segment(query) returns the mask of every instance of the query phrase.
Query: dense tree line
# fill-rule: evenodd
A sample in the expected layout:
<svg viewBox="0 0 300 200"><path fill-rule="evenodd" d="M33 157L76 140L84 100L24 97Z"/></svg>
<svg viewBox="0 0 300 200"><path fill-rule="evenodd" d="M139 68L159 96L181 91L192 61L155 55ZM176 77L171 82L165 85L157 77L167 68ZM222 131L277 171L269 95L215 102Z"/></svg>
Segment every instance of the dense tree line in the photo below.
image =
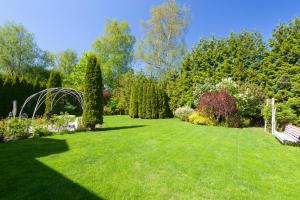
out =
<svg viewBox="0 0 300 200"><path fill-rule="evenodd" d="M146 78L146 77L142 75L138 75L132 83L130 99L129 115L133 118L151 119L164 118L170 117L171 113L169 108L168 101L169 100L163 86L156 81L150 78Z"/></svg>
<svg viewBox="0 0 300 200"><path fill-rule="evenodd" d="M36 80L30 80L26 78L13 76L14 75L4 74L0 74L0 118L3 118L8 116L9 112L13 111L12 110L12 104L13 100L17 101L18 112L19 111L26 98L32 94L42 90L45 89L45 84L44 82L40 82ZM25 108L24 112L30 115L32 114L35 104L36 103L32 102ZM44 107L42 107L37 114L42 115L44 111Z"/></svg>
<svg viewBox="0 0 300 200"><path fill-rule="evenodd" d="M197 45L184 57L179 73L169 73L167 79L167 91L170 98L170 106L173 111L177 108L186 105L193 106L193 92L198 84L203 85L208 82L215 84L224 78L230 77L239 84L249 83L257 86L263 88L267 98L275 97L278 103L291 100L299 102L300 92L300 36L300 19L296 18L289 23L278 25L273 32L273 36L267 44L263 42L261 34L257 32L248 32L234 33L230 34L228 38L222 38L218 39L214 37L206 39L201 39Z"/></svg>

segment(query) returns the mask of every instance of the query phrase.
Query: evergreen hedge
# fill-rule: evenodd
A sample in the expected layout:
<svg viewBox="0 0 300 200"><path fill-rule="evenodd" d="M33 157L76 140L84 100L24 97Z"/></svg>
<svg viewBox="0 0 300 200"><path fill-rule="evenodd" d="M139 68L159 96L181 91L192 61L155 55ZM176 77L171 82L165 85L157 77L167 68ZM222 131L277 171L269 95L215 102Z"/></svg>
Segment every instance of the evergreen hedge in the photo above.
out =
<svg viewBox="0 0 300 200"><path fill-rule="evenodd" d="M139 77L134 80L131 89L131 93L129 113L132 118L152 119L163 118L171 117L171 113L169 108L168 99L166 94L162 85L158 84L155 80L144 78L146 77Z"/></svg>
<svg viewBox="0 0 300 200"><path fill-rule="evenodd" d="M40 82L36 80L30 80L26 78L22 77L17 77L6 74L0 74L0 118L4 118L8 116L9 112L13 111L12 110L12 104L13 100L17 100L17 111L19 112L21 107L26 99L28 97L33 94L42 90L45 89L45 84L44 82ZM32 113L35 105L35 101L29 103L26 107L23 112L27 113L30 117ZM42 115L44 111L45 106L42 106L37 113L37 115Z"/></svg>

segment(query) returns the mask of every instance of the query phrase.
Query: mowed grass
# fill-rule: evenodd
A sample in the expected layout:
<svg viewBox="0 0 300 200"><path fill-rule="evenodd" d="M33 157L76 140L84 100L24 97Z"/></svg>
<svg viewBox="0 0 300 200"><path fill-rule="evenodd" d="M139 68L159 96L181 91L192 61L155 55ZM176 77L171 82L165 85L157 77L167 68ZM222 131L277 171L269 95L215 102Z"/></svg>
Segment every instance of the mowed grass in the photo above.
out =
<svg viewBox="0 0 300 200"><path fill-rule="evenodd" d="M283 146L269 134L265 133L260 129L251 128L247 129L235 129L220 127L198 126L182 122L176 119L145 120L137 119L131 119L127 116L105 117L105 123L102 131L92 132L85 132L12 142L5 144L0 144L0 199L144 199L300 199L300 147Z"/></svg>

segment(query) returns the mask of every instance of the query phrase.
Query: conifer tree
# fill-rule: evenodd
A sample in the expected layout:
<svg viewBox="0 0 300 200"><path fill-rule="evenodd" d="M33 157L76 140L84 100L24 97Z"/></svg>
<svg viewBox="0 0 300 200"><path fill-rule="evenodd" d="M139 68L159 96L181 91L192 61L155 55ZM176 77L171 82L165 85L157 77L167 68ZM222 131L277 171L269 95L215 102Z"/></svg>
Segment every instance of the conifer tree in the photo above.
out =
<svg viewBox="0 0 300 200"><path fill-rule="evenodd" d="M130 117L135 118L139 117L138 116L138 81L135 79L133 82L131 89L130 103L130 107L129 112Z"/></svg>
<svg viewBox="0 0 300 200"><path fill-rule="evenodd" d="M101 70L99 64L95 55L91 53L87 55L87 62L84 87L84 104L83 119L83 123L86 128L90 128L91 130L95 130L96 123L97 124L102 124L103 122L103 90Z"/></svg>
<svg viewBox="0 0 300 200"><path fill-rule="evenodd" d="M150 96L151 90L151 81L148 81L146 91L145 109L145 117L146 119L150 119L152 114L151 109L151 94Z"/></svg>
<svg viewBox="0 0 300 200"><path fill-rule="evenodd" d="M143 84L143 96L142 103L143 101L142 105L143 104L141 113L143 114L140 116L142 119L146 118L146 112L147 98L147 94L148 80L146 79Z"/></svg>
<svg viewBox="0 0 300 200"><path fill-rule="evenodd" d="M152 82L151 87L151 94L150 92L151 96L151 119L155 119L158 118L158 101L157 97L158 97L157 93L157 89L156 84L155 82Z"/></svg>
<svg viewBox="0 0 300 200"><path fill-rule="evenodd" d="M144 111L143 106L144 108L143 99L143 94L144 96L143 89L144 81L143 77L139 80L138 89L138 117L140 118L144 118L142 117L143 115L143 109Z"/></svg>

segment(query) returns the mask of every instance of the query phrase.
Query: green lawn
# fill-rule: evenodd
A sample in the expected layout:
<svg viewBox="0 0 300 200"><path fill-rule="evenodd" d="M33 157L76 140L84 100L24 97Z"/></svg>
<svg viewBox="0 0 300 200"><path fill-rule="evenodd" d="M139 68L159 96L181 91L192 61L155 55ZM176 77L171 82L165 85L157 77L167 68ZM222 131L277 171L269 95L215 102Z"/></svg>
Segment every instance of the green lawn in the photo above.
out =
<svg viewBox="0 0 300 200"><path fill-rule="evenodd" d="M198 126L182 122L176 119L150 120L131 119L126 116L116 116L112 117L105 117L105 124L102 131L50 136L43 138L18 141L0 145L0 199L135 199L300 199L300 147L283 146L269 134L265 133L259 129L236 129L217 127Z"/></svg>

